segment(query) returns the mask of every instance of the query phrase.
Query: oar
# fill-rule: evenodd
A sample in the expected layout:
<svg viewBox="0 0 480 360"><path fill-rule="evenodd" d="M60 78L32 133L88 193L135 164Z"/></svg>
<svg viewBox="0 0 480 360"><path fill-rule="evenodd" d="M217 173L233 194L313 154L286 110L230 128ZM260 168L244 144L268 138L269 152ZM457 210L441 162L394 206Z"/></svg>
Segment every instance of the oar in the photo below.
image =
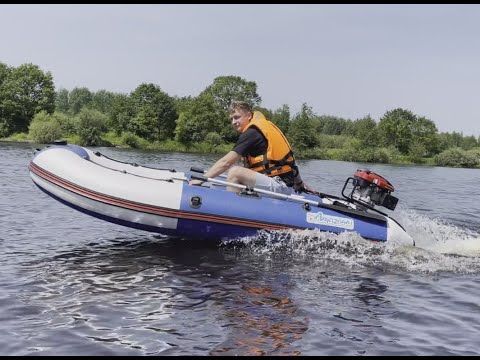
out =
<svg viewBox="0 0 480 360"><path fill-rule="evenodd" d="M286 200L290 200L302 203L307 203L311 205L318 206L323 206L323 203L307 199L299 196L293 195L289 195L283 194L261 189L255 188L251 188L245 185L230 182L221 180L214 178L208 178L203 176L191 175L191 179L199 180L204 182L208 182L215 183L249 191L253 191L264 194L281 199Z"/></svg>

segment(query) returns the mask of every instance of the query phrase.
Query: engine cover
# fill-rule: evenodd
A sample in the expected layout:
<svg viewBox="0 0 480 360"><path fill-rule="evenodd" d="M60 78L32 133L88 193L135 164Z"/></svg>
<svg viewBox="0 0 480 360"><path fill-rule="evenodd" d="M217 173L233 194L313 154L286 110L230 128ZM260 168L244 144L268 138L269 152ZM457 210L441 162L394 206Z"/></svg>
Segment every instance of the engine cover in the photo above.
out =
<svg viewBox="0 0 480 360"><path fill-rule="evenodd" d="M353 188L348 198L364 206L372 208L376 205L385 207L393 211L398 203L398 199L390 194L394 191L393 185L383 177L369 170L357 170L355 173L353 178L348 178L344 187L344 189L351 179Z"/></svg>

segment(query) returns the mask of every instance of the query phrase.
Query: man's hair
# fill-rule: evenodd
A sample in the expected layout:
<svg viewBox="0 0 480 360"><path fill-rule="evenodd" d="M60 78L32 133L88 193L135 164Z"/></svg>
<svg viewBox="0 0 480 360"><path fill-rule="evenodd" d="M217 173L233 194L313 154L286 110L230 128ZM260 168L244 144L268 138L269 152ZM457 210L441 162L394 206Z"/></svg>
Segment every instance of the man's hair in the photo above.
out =
<svg viewBox="0 0 480 360"><path fill-rule="evenodd" d="M238 110L244 113L250 112L254 113L253 112L251 105L248 102L244 101L232 101L229 107L229 113L231 114L237 110Z"/></svg>

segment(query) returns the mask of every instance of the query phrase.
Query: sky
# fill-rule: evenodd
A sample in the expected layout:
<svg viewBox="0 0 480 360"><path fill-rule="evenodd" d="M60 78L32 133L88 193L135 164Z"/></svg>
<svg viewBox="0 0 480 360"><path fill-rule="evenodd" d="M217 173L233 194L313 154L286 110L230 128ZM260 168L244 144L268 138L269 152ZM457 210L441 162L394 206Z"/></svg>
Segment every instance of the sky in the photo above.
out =
<svg viewBox="0 0 480 360"><path fill-rule="evenodd" d="M195 4L112 4L40 4L0 5L0 62L13 67L31 63L52 74L56 89L85 87L92 91L105 90L127 94L143 83L154 83L171 96L196 96L220 76L238 76L247 81L255 81L262 106L274 110L286 104L294 115L305 102L318 115L329 115L355 120L369 115L378 122L387 111L400 108L434 121L439 132L460 132L467 136L480 136L480 4L382 4L315 4L311 5Z"/></svg>

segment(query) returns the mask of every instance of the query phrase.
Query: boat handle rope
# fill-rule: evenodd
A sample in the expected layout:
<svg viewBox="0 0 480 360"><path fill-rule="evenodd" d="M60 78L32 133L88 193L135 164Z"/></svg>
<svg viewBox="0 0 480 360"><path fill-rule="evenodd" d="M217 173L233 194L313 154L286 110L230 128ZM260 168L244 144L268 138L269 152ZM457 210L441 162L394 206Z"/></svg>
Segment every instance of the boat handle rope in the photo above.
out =
<svg viewBox="0 0 480 360"><path fill-rule="evenodd" d="M175 173L176 171L175 169L167 168L160 168L143 165L140 165L134 162L135 163L121 161L107 156L104 154L98 151L97 151L93 154L99 157L103 157L109 160L119 163L133 166L134 167L139 167L156 170L163 170Z"/></svg>
<svg viewBox="0 0 480 360"><path fill-rule="evenodd" d="M147 179L160 181L173 182L174 180L187 181L189 180L185 177L175 177L171 176L168 178L156 178L148 176L142 175L137 174L129 172L126 170L117 169L101 164L95 162L90 159L86 160L96 165L112 171L120 172L121 173ZM165 170L171 171L168 169L163 169L153 168L142 166L138 166L140 167L147 168L155 170ZM121 161L117 161L114 159L112 159L108 158L111 160L122 163ZM172 169L174 170L170 172L172 172L176 173L176 170ZM134 166L130 163L124 163L130 165Z"/></svg>

